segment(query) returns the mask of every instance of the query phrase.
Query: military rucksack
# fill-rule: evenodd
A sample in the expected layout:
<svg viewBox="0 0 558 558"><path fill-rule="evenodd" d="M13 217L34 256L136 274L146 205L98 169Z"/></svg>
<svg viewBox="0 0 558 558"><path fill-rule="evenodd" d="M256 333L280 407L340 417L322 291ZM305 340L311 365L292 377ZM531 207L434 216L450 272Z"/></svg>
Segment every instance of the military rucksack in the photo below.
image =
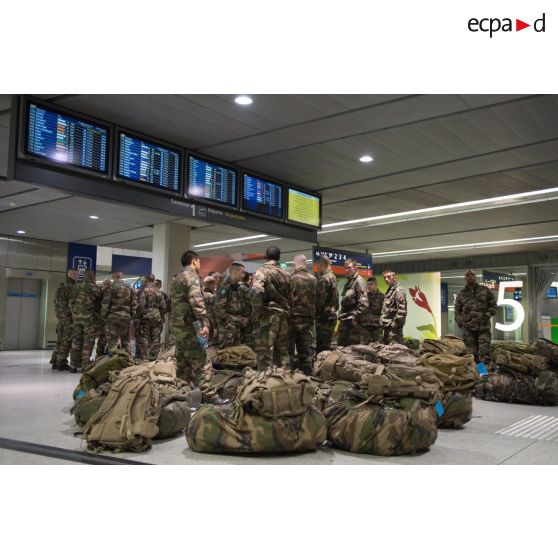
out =
<svg viewBox="0 0 558 558"><path fill-rule="evenodd" d="M425 353L418 360L419 365L432 368L437 376L443 383L444 387L444 391L457 391L472 390L474 386L480 379L475 363L473 355L460 356L449 354L440 353L440 354Z"/></svg>
<svg viewBox="0 0 558 558"><path fill-rule="evenodd" d="M317 377L325 381L342 380L352 382L361 382L364 376L374 374L378 367L383 367L383 365L374 363L359 357L366 355L344 350L329 351L324 351L318 355L314 368L314 372Z"/></svg>
<svg viewBox="0 0 558 558"><path fill-rule="evenodd" d="M99 451L106 449L117 451L129 451L136 452L150 449L152 440L158 433L157 423L160 415L161 407L159 392L147 371L139 374L124 375L113 383L108 394L99 409L90 419L84 427L84 434L88 444L88 449Z"/></svg>
<svg viewBox="0 0 558 558"><path fill-rule="evenodd" d="M135 365L133 357L124 349L115 348L110 355L105 355L98 358L84 370L79 383L74 393L74 400L80 391L88 392L90 389L95 388L108 381L111 373L112 372L126 368Z"/></svg>
<svg viewBox="0 0 558 558"><path fill-rule="evenodd" d="M558 345L549 340L543 338L539 338L535 340L532 346L534 353L547 359L550 367L555 370L558 370Z"/></svg>
<svg viewBox="0 0 558 558"><path fill-rule="evenodd" d="M458 337L450 335L446 335L438 339L425 339L422 344L421 353L443 354L447 354L459 356L463 356L468 353L467 349L462 339Z"/></svg>
<svg viewBox="0 0 558 558"><path fill-rule="evenodd" d="M212 360L212 364L215 369L240 370L246 367L255 368L257 363L257 354L248 346L241 345L239 346L227 347L218 350L215 356Z"/></svg>
<svg viewBox="0 0 558 558"><path fill-rule="evenodd" d="M385 345L377 344L372 344L371 346L376 352L376 359L380 362L387 365L395 364L400 365L412 366L416 364L418 358L414 352L404 345L398 344Z"/></svg>
<svg viewBox="0 0 558 558"><path fill-rule="evenodd" d="M497 367L503 371L513 371L525 374L531 374L536 375L549 367L546 358L538 355L518 352L497 348L492 351L492 361Z"/></svg>

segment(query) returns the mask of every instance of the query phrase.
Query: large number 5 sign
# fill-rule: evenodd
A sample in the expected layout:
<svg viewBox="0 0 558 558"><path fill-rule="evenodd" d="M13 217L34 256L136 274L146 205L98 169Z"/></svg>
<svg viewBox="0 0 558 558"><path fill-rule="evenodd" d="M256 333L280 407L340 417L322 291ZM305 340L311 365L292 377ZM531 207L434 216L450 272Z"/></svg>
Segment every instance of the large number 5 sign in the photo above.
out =
<svg viewBox="0 0 558 558"><path fill-rule="evenodd" d="M507 299L504 297L506 288L520 288L524 285L522 281L501 281L499 284L498 297L497 302L498 306L509 306L516 309L516 318L514 322L510 324L501 324L496 322L495 328L502 331L513 331L521 327L524 321L525 313L522 305L520 302L513 299Z"/></svg>

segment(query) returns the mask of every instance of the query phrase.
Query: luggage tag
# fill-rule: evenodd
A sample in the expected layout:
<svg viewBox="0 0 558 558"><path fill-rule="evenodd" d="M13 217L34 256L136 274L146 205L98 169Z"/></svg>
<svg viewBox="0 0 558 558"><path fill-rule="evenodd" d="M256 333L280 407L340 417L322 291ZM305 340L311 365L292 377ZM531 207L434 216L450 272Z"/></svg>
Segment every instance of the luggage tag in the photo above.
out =
<svg viewBox="0 0 558 558"><path fill-rule="evenodd" d="M477 365L477 369L480 376L486 376L488 375L488 371L484 362L479 362Z"/></svg>
<svg viewBox="0 0 558 558"><path fill-rule="evenodd" d="M439 400L438 400L435 405L436 412L438 417L439 417L443 415L445 411L441 401Z"/></svg>

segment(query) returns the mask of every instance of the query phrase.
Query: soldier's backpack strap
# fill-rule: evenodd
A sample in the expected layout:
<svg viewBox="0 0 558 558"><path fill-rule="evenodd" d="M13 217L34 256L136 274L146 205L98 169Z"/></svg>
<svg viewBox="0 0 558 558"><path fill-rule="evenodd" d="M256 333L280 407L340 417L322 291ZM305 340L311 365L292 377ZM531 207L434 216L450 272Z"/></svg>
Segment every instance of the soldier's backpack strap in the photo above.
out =
<svg viewBox="0 0 558 558"><path fill-rule="evenodd" d="M337 362L342 355L340 352L332 351L324 360L321 367L321 376L323 380L328 381L335 377L335 366Z"/></svg>

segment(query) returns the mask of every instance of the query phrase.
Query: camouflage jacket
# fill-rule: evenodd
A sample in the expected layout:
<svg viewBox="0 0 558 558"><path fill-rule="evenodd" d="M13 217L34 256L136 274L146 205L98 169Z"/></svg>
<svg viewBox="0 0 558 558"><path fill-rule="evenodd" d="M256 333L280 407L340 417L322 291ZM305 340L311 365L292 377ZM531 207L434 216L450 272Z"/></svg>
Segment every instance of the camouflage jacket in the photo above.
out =
<svg viewBox="0 0 558 558"><path fill-rule="evenodd" d="M339 294L337 288L337 279L332 270L330 268L328 271L320 275L317 280L315 309L316 307L316 318L319 320L328 320L337 318L337 312L339 308Z"/></svg>
<svg viewBox="0 0 558 558"><path fill-rule="evenodd" d="M239 291L241 304L240 315L246 318L252 318L251 288L244 282L239 282Z"/></svg>
<svg viewBox="0 0 558 558"><path fill-rule="evenodd" d="M496 300L491 290L487 286L476 284L473 288L466 286L461 290L457 296L455 303L455 321L460 328L469 329L475 331L488 331L491 329L490 318L496 314L497 306Z"/></svg>
<svg viewBox="0 0 558 558"><path fill-rule="evenodd" d="M216 321L215 310L216 294L209 289L205 288L203 291L203 296L204 302L208 315L208 317L211 323L215 324Z"/></svg>
<svg viewBox="0 0 558 558"><path fill-rule="evenodd" d="M204 299L201 287L201 282L198 274L194 268L190 266L186 266L176 275L172 279L170 296L171 298L171 320L178 321L182 320L190 324L200 319L203 327L209 327L209 318L207 310L204 303Z"/></svg>
<svg viewBox="0 0 558 558"><path fill-rule="evenodd" d="M146 320L159 321L164 317L166 310L166 306L165 301L160 291L159 292L153 283L148 283L142 288L143 294L138 302L138 312L139 310L139 304L143 305L141 309L141 317Z"/></svg>
<svg viewBox="0 0 558 558"><path fill-rule="evenodd" d="M137 297L135 296L131 287L121 280L113 280L110 289L108 287L103 296L101 311L101 316L103 320L120 320L131 319L135 317L138 304Z"/></svg>
<svg viewBox="0 0 558 558"><path fill-rule="evenodd" d="M95 282L91 281L82 281L73 285L70 294L69 304L71 311L73 321L84 321L92 319L97 320L99 316L102 292Z"/></svg>
<svg viewBox="0 0 558 558"><path fill-rule="evenodd" d="M362 324L370 326L380 326L380 317L382 310L384 298L384 294L377 290L376 293L372 294L369 292L367 293L368 297L369 306L362 319Z"/></svg>
<svg viewBox="0 0 558 558"><path fill-rule="evenodd" d="M396 280L393 285L389 288L385 294L380 319L380 325L387 327L392 326L396 328L402 328L405 323L407 312L407 301L404 289L403 289Z"/></svg>
<svg viewBox="0 0 558 558"><path fill-rule="evenodd" d="M251 299L253 307L254 316L258 317L264 312L279 313L288 314L290 309L290 302L291 294L290 279L288 273L280 268L277 261L269 260L255 272L254 281L251 291Z"/></svg>
<svg viewBox="0 0 558 558"><path fill-rule="evenodd" d="M243 298L247 295L240 283L232 283L228 277L217 291L215 302L215 314L219 323L224 323L229 321L236 322L242 317L248 317L242 315L242 311L245 304Z"/></svg>
<svg viewBox="0 0 558 558"><path fill-rule="evenodd" d="M165 292L161 290L159 291L164 300L165 304L165 308L164 315L161 316L164 321L165 316L171 313L171 301L169 295Z"/></svg>
<svg viewBox="0 0 558 558"><path fill-rule="evenodd" d="M341 313L339 319L343 321L354 319L360 321L363 317L368 308L368 301L366 285L364 280L356 271L351 278L349 277L343 289L341 296Z"/></svg>
<svg viewBox="0 0 558 558"><path fill-rule="evenodd" d="M316 290L317 286L317 279L305 269L299 268L294 270L290 277L291 289L291 308L290 312L291 316L295 316L308 317L314 319L315 313Z"/></svg>
<svg viewBox="0 0 558 558"><path fill-rule="evenodd" d="M66 282L62 282L56 290L54 301L55 313L58 320L72 321L72 315L69 303L71 290L75 283L74 279L67 278Z"/></svg>

